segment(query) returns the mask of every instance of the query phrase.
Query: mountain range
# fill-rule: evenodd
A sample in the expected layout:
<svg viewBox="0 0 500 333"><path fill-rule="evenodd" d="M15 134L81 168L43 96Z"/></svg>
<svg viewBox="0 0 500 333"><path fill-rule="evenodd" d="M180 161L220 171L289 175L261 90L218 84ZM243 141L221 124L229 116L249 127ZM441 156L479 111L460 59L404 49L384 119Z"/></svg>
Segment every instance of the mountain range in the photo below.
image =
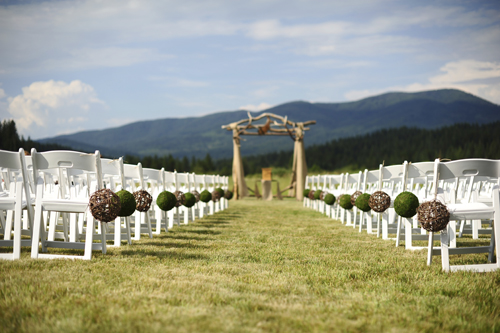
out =
<svg viewBox="0 0 500 333"><path fill-rule="evenodd" d="M452 89L437 90L412 93L393 92L367 98L352 102L336 103L313 103L298 101L282 104L260 112L251 112L252 117L268 112L283 116L294 122L316 120L316 125L311 125L304 139L306 146L324 143L333 139L360 135L386 128L398 128L403 126L430 129L437 128L458 123L469 123L484 124L500 120L500 106L463 91ZM140 156L155 155L160 156L170 154L176 157L189 156L203 157L208 153L215 158L232 157L232 133L221 128L221 126L247 118L247 111L239 110L211 114L201 117L179 118L169 118L140 121L118 127L100 130L86 131L37 140L42 143L54 143L66 146L82 151L92 151L99 149L105 156L119 156L127 154ZM265 136L253 137L245 136L241 146L242 155L253 155L276 151L293 149L293 143L290 137L273 137Z"/></svg>

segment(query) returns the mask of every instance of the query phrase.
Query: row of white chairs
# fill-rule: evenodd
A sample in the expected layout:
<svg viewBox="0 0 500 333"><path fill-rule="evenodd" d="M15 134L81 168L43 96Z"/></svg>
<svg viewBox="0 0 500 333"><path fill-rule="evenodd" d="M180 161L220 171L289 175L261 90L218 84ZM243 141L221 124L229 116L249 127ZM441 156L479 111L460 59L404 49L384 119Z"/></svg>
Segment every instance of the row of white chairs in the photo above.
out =
<svg viewBox="0 0 500 333"><path fill-rule="evenodd" d="M493 221L500 221L500 201L499 196L500 174L500 160L478 159L468 159L444 162L437 159L433 162L405 163L398 165L386 166L380 165L378 170L363 170L356 174L326 175L308 176L306 180L306 188L334 194L337 198L343 194L353 194L356 190L369 194L380 190L386 192L391 198L391 206L384 213L364 212L355 207L351 210L345 210L336 203L330 207L321 201L304 198L304 206L315 209L334 219L338 219L344 224L376 235L386 240L393 239L398 247L401 241L405 241L405 248L409 250L427 249L427 264L431 265L433 255L440 255L442 259L442 267L444 271L472 270L482 272L500 269L499 259L494 264L494 253L499 254L500 246L494 241L500 237L500 224ZM413 192L418 198L420 203L436 198L448 207L450 214L450 221L446 229L437 234L427 231L420 227L416 215L412 218L404 218L397 215L393 207L394 199L403 191ZM449 254L465 254L467 253L488 253L488 264L457 265L450 265ZM457 239L465 234L471 234L473 239L478 239L482 235L491 235L489 246L457 247ZM427 246L415 246L414 241L426 241ZM434 246L434 242L440 242L440 246Z"/></svg>
<svg viewBox="0 0 500 333"><path fill-rule="evenodd" d="M105 254L107 246L119 246L125 241L130 244L146 233L151 239L153 234L160 234L162 229L166 232L175 225L187 224L206 215L210 215L228 208L228 200L223 197L218 201L206 203L200 201L190 208L183 206L177 207L167 212L162 211L156 204L157 196L164 191L176 191L187 192L207 190L211 192L217 188L228 189L228 177L215 175L197 175L193 173L181 173L145 168L140 164L134 165L124 163L123 158L113 160L101 158L99 151L92 154L69 151L38 152L33 148L30 156L25 156L24 149L14 152L0 150L0 172L2 179L0 190L0 234L4 236L0 241L1 247L12 247L12 253L0 253L0 259L20 259L21 246L31 246L31 258L53 258L92 259L92 251L101 251ZM107 187L114 192L124 189L130 192L145 190L153 197L151 208L146 212L135 211L134 215L127 217L117 217L114 222L96 222L89 209L89 198L94 192ZM49 248L84 249L83 255L63 255L55 253L47 253ZM106 241L113 241L113 245L107 245ZM93 242L99 238L101 242Z"/></svg>

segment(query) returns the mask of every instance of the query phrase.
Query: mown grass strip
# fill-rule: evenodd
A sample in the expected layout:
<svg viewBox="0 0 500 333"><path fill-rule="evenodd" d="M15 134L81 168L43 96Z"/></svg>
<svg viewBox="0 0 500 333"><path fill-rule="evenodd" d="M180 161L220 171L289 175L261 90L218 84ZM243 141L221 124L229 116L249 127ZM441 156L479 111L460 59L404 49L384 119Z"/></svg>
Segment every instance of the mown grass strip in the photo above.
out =
<svg viewBox="0 0 500 333"><path fill-rule="evenodd" d="M142 331L203 332L376 331L500 331L500 272L481 274L465 272L451 274L441 273L439 256L431 267L425 266L425 252L405 251L403 246L395 249L394 242L382 240L342 225L292 200L265 202L252 200L230 202L230 209L185 226L175 227L171 232L118 248L110 248L106 256L95 252L92 262L59 260L29 260L29 249L23 249L22 260L12 262L0 261L0 325L3 331ZM485 260L485 255L455 257L455 262Z"/></svg>

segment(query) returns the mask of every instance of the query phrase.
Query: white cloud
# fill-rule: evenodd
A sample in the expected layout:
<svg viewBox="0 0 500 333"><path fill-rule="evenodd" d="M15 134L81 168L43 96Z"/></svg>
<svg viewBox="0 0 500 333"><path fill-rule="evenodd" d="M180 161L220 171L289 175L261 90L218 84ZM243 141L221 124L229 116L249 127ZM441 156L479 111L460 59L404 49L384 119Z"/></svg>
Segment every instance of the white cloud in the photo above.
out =
<svg viewBox="0 0 500 333"><path fill-rule="evenodd" d="M250 104L243 106L239 107L239 110L254 111L260 111L268 109L274 106L272 105L264 102L257 105Z"/></svg>
<svg viewBox="0 0 500 333"><path fill-rule="evenodd" d="M441 67L440 71L445 73L433 76L429 78L427 83L414 83L404 86L396 86L379 89L353 90L344 94L345 98L349 100L356 100L386 92L393 91L415 92L420 91L450 88L462 90L500 105L500 63L494 62L484 62L473 60L461 60L454 62L450 62ZM485 79L497 79L497 83L486 83Z"/></svg>
<svg viewBox="0 0 500 333"><path fill-rule="evenodd" d="M5 97L6 97L5 91L4 90L0 88L0 99L1 99Z"/></svg>
<svg viewBox="0 0 500 333"><path fill-rule="evenodd" d="M440 68L440 70L446 73L430 78L429 81L434 84L466 82L476 80L500 77L500 63L490 62L482 62L474 60L462 60L455 62L451 62Z"/></svg>
<svg viewBox="0 0 500 333"><path fill-rule="evenodd" d="M20 133L36 138L53 135L64 132L70 132L79 128L84 123L93 121L98 127L100 123L98 116L103 116L98 112L93 112L97 108L102 109L104 103L98 99L93 87L78 80L67 83L60 81L51 80L43 82L34 82L29 86L22 89L22 94L17 96L8 98L8 111L16 123Z"/></svg>

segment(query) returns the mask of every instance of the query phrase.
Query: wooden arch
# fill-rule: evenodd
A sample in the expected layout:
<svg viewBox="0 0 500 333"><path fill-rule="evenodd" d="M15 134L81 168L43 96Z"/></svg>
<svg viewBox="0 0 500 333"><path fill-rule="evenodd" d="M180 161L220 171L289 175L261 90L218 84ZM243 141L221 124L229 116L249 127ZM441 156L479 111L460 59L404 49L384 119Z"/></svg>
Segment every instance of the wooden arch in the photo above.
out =
<svg viewBox="0 0 500 333"><path fill-rule="evenodd" d="M294 153L292 171L292 180L289 189L293 190L293 194L298 200L302 200L307 172L304 144L303 140L305 131L311 129L305 126L317 124L315 120L303 122L293 122L288 120L287 116L283 117L272 113L264 113L256 117L252 117L248 111L248 119L243 119L237 122L222 126L222 128L233 132L233 172L234 194L236 199L248 196L248 189L244 177L244 173L240 149L241 135L268 136L290 136L294 141ZM267 120L262 124L263 118Z"/></svg>

